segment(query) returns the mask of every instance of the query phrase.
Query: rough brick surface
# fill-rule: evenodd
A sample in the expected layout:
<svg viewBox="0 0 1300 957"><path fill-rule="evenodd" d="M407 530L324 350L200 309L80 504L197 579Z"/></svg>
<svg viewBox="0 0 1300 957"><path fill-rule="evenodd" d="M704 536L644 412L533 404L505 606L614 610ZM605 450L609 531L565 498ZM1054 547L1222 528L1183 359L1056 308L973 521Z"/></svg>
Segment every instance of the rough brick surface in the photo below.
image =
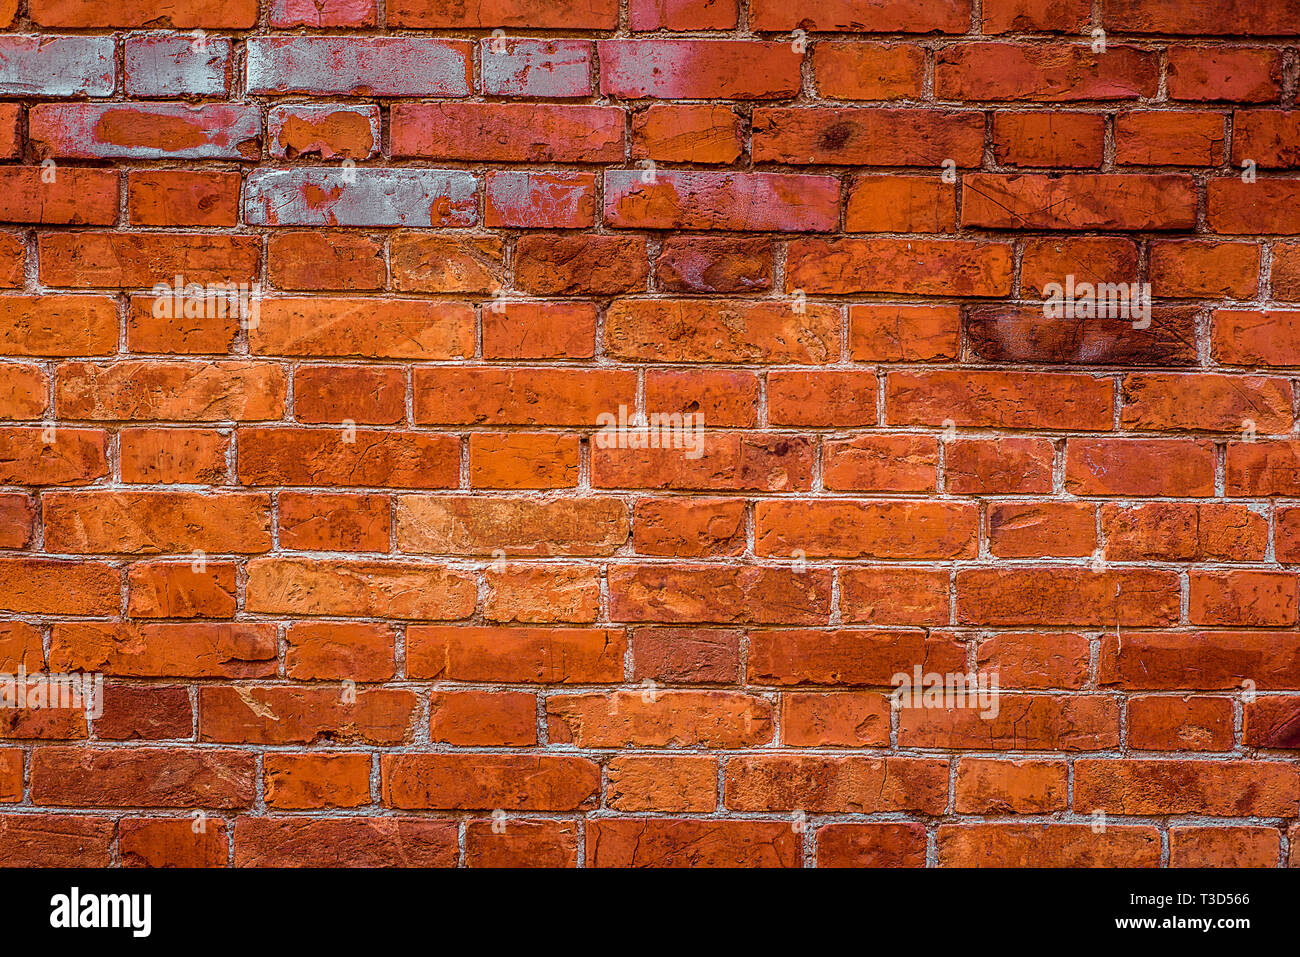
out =
<svg viewBox="0 0 1300 957"><path fill-rule="evenodd" d="M1266 866L1298 860L1300 791L1300 10L1289 0L30 0L0 5L0 670L104 675L103 709L0 707L0 855L6 864L118 866ZM895 695L916 674L997 679L996 705Z"/></svg>

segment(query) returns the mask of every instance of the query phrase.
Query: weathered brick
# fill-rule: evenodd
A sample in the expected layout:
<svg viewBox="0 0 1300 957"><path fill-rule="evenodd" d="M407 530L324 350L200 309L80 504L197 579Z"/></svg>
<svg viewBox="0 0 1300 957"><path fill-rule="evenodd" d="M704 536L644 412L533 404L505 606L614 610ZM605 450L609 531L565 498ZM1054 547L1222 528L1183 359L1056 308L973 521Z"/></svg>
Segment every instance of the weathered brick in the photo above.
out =
<svg viewBox="0 0 1300 957"><path fill-rule="evenodd" d="M470 43L422 37L292 36L288 37L250 37L246 42L248 92L257 94L276 93L341 94L365 96L467 96L470 90L472 48Z"/></svg>

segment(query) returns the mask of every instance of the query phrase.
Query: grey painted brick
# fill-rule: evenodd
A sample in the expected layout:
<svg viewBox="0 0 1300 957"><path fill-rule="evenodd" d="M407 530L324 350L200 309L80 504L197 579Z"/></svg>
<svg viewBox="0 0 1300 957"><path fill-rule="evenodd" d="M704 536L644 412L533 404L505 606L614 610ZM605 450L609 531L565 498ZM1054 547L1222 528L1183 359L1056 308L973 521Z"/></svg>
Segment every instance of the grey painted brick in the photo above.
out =
<svg viewBox="0 0 1300 957"><path fill-rule="evenodd" d="M125 88L129 95L147 97L202 96L224 96L227 91L227 77L232 45L228 40L191 35L163 34L136 34L125 40Z"/></svg>
<svg viewBox="0 0 1300 957"><path fill-rule="evenodd" d="M469 66L472 46L467 42L414 37L348 37L281 36L250 38L247 43L247 88L250 93L290 92L388 96L468 96L470 91Z"/></svg>
<svg viewBox="0 0 1300 957"><path fill-rule="evenodd" d="M61 36L47 37L10 35L0 37L0 96L108 96L113 93L115 78L114 40L110 37Z"/></svg>
<svg viewBox="0 0 1300 957"><path fill-rule="evenodd" d="M384 227L389 226L473 226L477 221L478 178L468 171L400 168L371 168L335 166L253 171L246 182L246 222L252 225Z"/></svg>

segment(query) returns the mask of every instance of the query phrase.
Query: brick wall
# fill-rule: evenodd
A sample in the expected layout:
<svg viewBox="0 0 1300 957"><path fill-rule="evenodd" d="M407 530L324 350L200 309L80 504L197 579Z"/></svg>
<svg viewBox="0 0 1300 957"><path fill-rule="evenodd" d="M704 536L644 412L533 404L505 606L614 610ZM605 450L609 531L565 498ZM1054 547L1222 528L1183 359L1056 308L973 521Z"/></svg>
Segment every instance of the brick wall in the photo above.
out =
<svg viewBox="0 0 1300 957"><path fill-rule="evenodd" d="M7 864L204 864L1279 865L1296 861L1300 802L1300 444L1294 441L1300 368L1300 56L1297 0L53 0L7 0L0 16L0 663L5 673L103 674L102 712L39 706L31 684L0 713L0 855Z"/></svg>

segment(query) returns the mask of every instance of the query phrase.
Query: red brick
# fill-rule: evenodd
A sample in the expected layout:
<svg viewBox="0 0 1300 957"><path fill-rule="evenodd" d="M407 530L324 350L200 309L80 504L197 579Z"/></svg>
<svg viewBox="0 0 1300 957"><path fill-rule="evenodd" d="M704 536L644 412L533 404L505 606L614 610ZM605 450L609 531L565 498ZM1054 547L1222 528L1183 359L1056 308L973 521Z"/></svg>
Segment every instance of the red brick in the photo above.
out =
<svg viewBox="0 0 1300 957"><path fill-rule="evenodd" d="M752 566L731 567L704 565L622 565L609 568L608 577L611 620L633 622L687 623L824 624L829 619L830 577L824 572L811 570L802 574L781 569Z"/></svg>
<svg viewBox="0 0 1300 957"><path fill-rule="evenodd" d="M850 306L849 350L853 359L860 361L898 362L903 361L938 361L956 358L960 335L960 313L954 306L902 305L898 306L862 304Z"/></svg>
<svg viewBox="0 0 1300 957"><path fill-rule="evenodd" d="M600 89L603 94L628 99L648 98L673 99L784 99L797 93L801 85L800 66L803 55L788 43L745 40L698 40L644 39L640 40L607 40L597 43L601 66Z"/></svg>
<svg viewBox="0 0 1300 957"><path fill-rule="evenodd" d="M1300 797L1300 776L1295 767L1275 762L1237 760L1224 762L1092 759L1075 762L1074 800L1076 808L1122 815L1167 814L1200 814L1216 816L1282 816Z"/></svg>
<svg viewBox="0 0 1300 957"><path fill-rule="evenodd" d="M270 22L273 27L363 27L374 26L376 22L376 0L282 0L272 0L270 7Z"/></svg>
<svg viewBox="0 0 1300 957"><path fill-rule="evenodd" d="M230 492L212 496L178 491L138 491L84 490L47 493L42 502L47 547L61 553L127 553L194 552L254 554L270 550L270 497L257 493Z"/></svg>
<svg viewBox="0 0 1300 957"><path fill-rule="evenodd" d="M786 31L799 27L809 30L863 32L967 33L970 26L971 3L967 0L920 0L905 7L879 2L862 3L858 0L825 0L814 7L800 7L774 0L754 0L750 15L751 29Z"/></svg>
<svg viewBox="0 0 1300 957"><path fill-rule="evenodd" d="M56 171L53 182L46 182L43 167L5 167L0 174L0 221L16 223L91 225L113 224L117 218L119 175L115 172L73 168Z"/></svg>
<svg viewBox="0 0 1300 957"><path fill-rule="evenodd" d="M1065 174L1055 178L1040 174L1011 175L976 173L964 177L962 219L963 226L1004 229L1091 230L1095 229L1164 230L1193 228L1196 219L1197 189L1190 177L1180 174Z"/></svg>
<svg viewBox="0 0 1300 957"><path fill-rule="evenodd" d="M855 237L829 240L809 239L791 241L787 266L786 290L838 295L871 292L900 293L915 295L1006 296L1011 290L1011 251L1008 245L998 242L943 240L911 240Z"/></svg>
<svg viewBox="0 0 1300 957"><path fill-rule="evenodd" d="M1300 649L1288 634L1235 631L1204 631L1188 633L1156 632L1122 634L1122 640L1112 633L1103 639L1099 667L1099 684L1135 689L1166 690L1239 690L1247 678L1263 689L1300 689Z"/></svg>
<svg viewBox="0 0 1300 957"><path fill-rule="evenodd" d="M736 0L632 0L630 8L630 24L633 31L646 32L662 29L683 31L722 30L734 29L737 25L738 7Z"/></svg>
<svg viewBox="0 0 1300 957"><path fill-rule="evenodd" d="M887 747L889 743L890 704L887 695L874 692L840 692L836 693L788 693L782 696L782 744L792 747Z"/></svg>
<svg viewBox="0 0 1300 957"><path fill-rule="evenodd" d="M672 683L735 683L740 669L740 633L736 630L712 628L642 628L634 629L631 645L634 679Z"/></svg>
<svg viewBox="0 0 1300 957"><path fill-rule="evenodd" d="M1103 160L1105 125L1104 117L1098 114L1052 111L1025 113L995 113L993 124L993 144L995 157L1002 163L1015 166L1036 167L1098 168Z"/></svg>
<svg viewBox="0 0 1300 957"><path fill-rule="evenodd" d="M1110 380L1075 374L967 371L891 372L886 382L886 421L892 425L923 425L940 426L949 421L957 427L984 428L1018 428L1106 430L1111 428L1113 387Z"/></svg>
<svg viewBox="0 0 1300 957"><path fill-rule="evenodd" d="M607 804L614 809L627 812L713 812L717 806L718 763L716 758L700 756L652 755L638 756L622 755L612 759L608 766Z"/></svg>
<svg viewBox="0 0 1300 957"><path fill-rule="evenodd" d="M1158 86L1159 62L1155 52L1109 43L1104 53L1095 52L1087 45L1059 43L1033 45L1008 42L983 42L949 46L938 53L935 68L935 93L942 100L1037 100L1052 101L1154 98Z"/></svg>
<svg viewBox="0 0 1300 957"><path fill-rule="evenodd" d="M1233 741L1233 702L1227 698L1174 696L1134 696L1128 703L1128 738L1130 747L1140 750L1173 751L1226 751L1231 749Z"/></svg>
<svg viewBox="0 0 1300 957"><path fill-rule="evenodd" d="M974 557L979 517L970 503L909 501L838 500L817 502L761 501L755 507L755 552L761 556L792 555L797 549L812 557L911 559Z"/></svg>
<svg viewBox="0 0 1300 957"><path fill-rule="evenodd" d="M1154 826L1109 826L1102 832L1087 824L1047 823L976 823L941 825L937 833L938 866L955 867L1159 867L1161 862L1161 838Z"/></svg>
<svg viewBox="0 0 1300 957"><path fill-rule="evenodd" d="M659 162L674 162L708 164L733 163L744 150L740 117L731 109L723 105L653 104L633 114L633 157L650 159Z"/></svg>
<svg viewBox="0 0 1300 957"><path fill-rule="evenodd" d="M671 300L642 300L620 299L612 303L605 317L605 343L607 352L621 359L687 362L748 362L818 364L834 361L840 353L840 319L838 310L825 305L809 305L801 312L780 302L754 302L718 299ZM617 405L609 405L604 411L616 410Z"/></svg>
<svg viewBox="0 0 1300 957"><path fill-rule="evenodd" d="M647 372L645 380L645 402L650 413L696 415L713 427L753 427L757 424L759 396L759 378L751 373L708 369Z"/></svg>
<svg viewBox="0 0 1300 957"><path fill-rule="evenodd" d="M236 608L236 567L233 563L217 562L179 562L158 561L137 563L128 570L128 615L133 618L233 618Z"/></svg>
<svg viewBox="0 0 1300 957"><path fill-rule="evenodd" d="M54 625L50 645L50 665L68 671L77 670L100 671L126 677L217 677L240 678L268 677L277 671L276 631L273 624L262 622L109 622L65 622Z"/></svg>
<svg viewBox="0 0 1300 957"><path fill-rule="evenodd" d="M956 221L956 189L934 177L906 177L886 175L860 177L854 180L847 198L845 225L848 232L911 232L934 233L955 231Z"/></svg>
<svg viewBox="0 0 1300 957"><path fill-rule="evenodd" d="M80 232L71 233L43 233L38 236L41 280L49 286L76 287L138 288L173 282L176 275L182 275L187 283L232 283L249 282L257 275L261 244L259 237L210 234L167 234L151 233L131 234Z"/></svg>
<svg viewBox="0 0 1300 957"><path fill-rule="evenodd" d="M485 359L589 359L594 355L597 313L595 306L580 302L531 302L512 301L501 303L499 309L485 308L482 319L483 353Z"/></svg>
<svg viewBox="0 0 1300 957"><path fill-rule="evenodd" d="M1139 33L1224 35L1233 33L1251 35L1295 35L1300 29L1285 8L1255 8L1238 0L1210 0L1206 3L1190 7L1175 0L1156 0L1150 3L1139 0L1109 0L1102 23L1109 30L1119 29Z"/></svg>
<svg viewBox="0 0 1300 957"><path fill-rule="evenodd" d="M866 43L839 41L821 41L813 49L812 62L819 94L830 99L864 100L920 99L923 91L924 67L924 51L919 45Z"/></svg>
<svg viewBox="0 0 1300 957"><path fill-rule="evenodd" d="M659 171L651 178L638 171L607 170L604 175L605 204L603 221L614 228L655 229L712 229L745 231L828 232L838 226L840 183L834 177L797 174L743 173L720 173Z"/></svg>
<svg viewBox="0 0 1300 957"><path fill-rule="evenodd" d="M6 364L0 367L0 419L23 420L33 420L41 418L47 407L46 397L48 390L45 375L38 366L25 364Z"/></svg>
<svg viewBox="0 0 1300 957"><path fill-rule="evenodd" d="M406 291L445 293L453 292L486 294L502 287L504 280L504 247L499 239L464 239L440 236L429 236L414 231L395 234L390 246L393 287ZM398 308L407 307L402 302Z"/></svg>
<svg viewBox="0 0 1300 957"><path fill-rule="evenodd" d="M549 565L540 567L520 566L496 566L485 573L487 587L483 613L486 619L493 622L584 623L594 622L599 615L601 587L597 570L579 565Z"/></svg>
<svg viewBox="0 0 1300 957"><path fill-rule="evenodd" d="M623 632L616 629L456 626L410 626L407 631L408 673L413 677L453 681L555 684L562 683L606 683L622 681L626 641Z"/></svg>
<svg viewBox="0 0 1300 957"><path fill-rule="evenodd" d="M0 851L12 867L108 867L111 859L111 848L116 834L116 821L110 817L85 815L29 814L0 815Z"/></svg>
<svg viewBox="0 0 1300 957"><path fill-rule="evenodd" d="M1067 446L1065 483L1067 491L1080 495L1110 495L1133 496L1173 495L1195 497L1212 496L1214 486L1214 452L1212 443L1179 439L1071 439Z"/></svg>
<svg viewBox="0 0 1300 957"><path fill-rule="evenodd" d="M840 608L842 621L857 623L911 625L944 625L949 621L949 572L944 569L876 567L872 568L844 568L840 574Z"/></svg>
<svg viewBox="0 0 1300 957"><path fill-rule="evenodd" d="M409 740L414 730L417 702L414 692L404 689L355 690L354 695L344 695L340 687L264 685L247 688L204 685L198 693L199 733L200 741L254 744L309 744L321 739L335 743L400 744Z"/></svg>
<svg viewBox="0 0 1300 957"><path fill-rule="evenodd" d="M194 721L189 690L183 686L129 685L106 684L104 688L104 714L94 722L95 736L103 740L147 740L192 739L194 732Z"/></svg>
<svg viewBox="0 0 1300 957"><path fill-rule="evenodd" d="M844 823L828 825L817 830L817 863L818 867L851 868L874 867L888 868L925 866L927 841L924 828L921 824L903 823Z"/></svg>
<svg viewBox="0 0 1300 957"><path fill-rule="evenodd" d="M236 173L157 170L131 172L128 176L128 211L132 224L151 226L196 226L233 227L237 223L240 176Z"/></svg>
<svg viewBox="0 0 1300 957"><path fill-rule="evenodd" d="M1003 692L989 695L992 704L986 707L984 694L979 696L978 703L952 707L902 707L897 738L901 746L948 750L1081 751L1113 750L1120 745L1120 709L1117 701L1110 695L1016 695ZM976 692L972 689L969 701L976 701Z"/></svg>
<svg viewBox="0 0 1300 957"><path fill-rule="evenodd" d="M982 5L983 18L981 25L983 34L994 34L1028 32L1051 32L1082 33L1091 16L1091 6L1087 0L986 0Z"/></svg>
<svg viewBox="0 0 1300 957"><path fill-rule="evenodd" d="M1119 114L1115 119L1116 163L1123 165L1218 166L1223 160L1224 118L1222 113L1181 111L1135 111Z"/></svg>
<svg viewBox="0 0 1300 957"><path fill-rule="evenodd" d="M576 810L594 797L600 788L600 768L593 762L575 755L482 754L463 755L437 754L386 754L381 757L382 792L384 805L401 809L483 810L488 809L556 811Z"/></svg>
<svg viewBox="0 0 1300 957"><path fill-rule="evenodd" d="M581 556L609 555L618 550L629 535L629 524L626 505L618 499L603 496L574 500L542 500L526 496L496 496L473 499L457 496L411 496L399 496L397 503L397 538L400 549L414 553L524 557Z"/></svg>
<svg viewBox="0 0 1300 957"><path fill-rule="evenodd" d="M930 436L869 435L850 440L829 440L825 442L823 454L823 481L827 489L837 491L920 492L935 491L937 480L939 442Z"/></svg>
<svg viewBox="0 0 1300 957"><path fill-rule="evenodd" d="M31 18L41 26L83 28L162 26L177 29L186 29L198 27L225 29L249 29L255 25L257 18L257 3L252 0L198 0L184 4L179 10L164 0L117 0L109 4L96 3L89 0L32 0Z"/></svg>
<svg viewBox="0 0 1300 957"><path fill-rule="evenodd" d="M939 759L767 753L737 756L728 762L724 783L725 805L736 811L773 810L799 810L829 813L867 813L908 810L931 814L940 813L947 804L948 761Z"/></svg>
<svg viewBox="0 0 1300 957"><path fill-rule="evenodd" d="M234 832L234 864L241 867L455 867L458 855L457 827L454 822L421 818L389 816L311 819L298 816L278 819L242 816L236 820Z"/></svg>
<svg viewBox="0 0 1300 957"><path fill-rule="evenodd" d="M773 246L769 240L762 238L718 236L676 236L669 234L664 237L656 263L657 281L661 289L674 292L704 292L708 293L753 291L770 289L773 281Z"/></svg>
<svg viewBox="0 0 1300 957"><path fill-rule="evenodd" d="M978 758L963 758L958 762L955 809L960 813L989 814L1042 814L1068 810L1068 765L1063 761L1037 760L1009 760Z"/></svg>
<svg viewBox="0 0 1300 957"><path fill-rule="evenodd" d="M610 295L644 290L649 272L649 260L645 239L641 237L593 235L531 234L519 239L516 245L516 282L523 291L535 295Z"/></svg>
<svg viewBox="0 0 1300 957"><path fill-rule="evenodd" d="M1277 99L1280 94L1281 66L1278 50L1269 48L1220 47L1205 45L1179 45L1170 47L1167 53L1167 86L1171 99L1196 101L1229 100L1244 102L1265 102Z"/></svg>
<svg viewBox="0 0 1300 957"><path fill-rule="evenodd" d="M463 358L473 353L474 325L473 310L464 304L390 299L350 298L274 298L262 303L257 327L250 332L250 352L282 356L432 359Z"/></svg>
<svg viewBox="0 0 1300 957"><path fill-rule="evenodd" d="M228 860L229 835L227 822L220 819L204 819L200 822L190 817L170 818L124 819L119 823L118 850L124 866L159 868L164 867L226 867Z"/></svg>
<svg viewBox="0 0 1300 957"><path fill-rule="evenodd" d="M271 807L289 809L307 809L337 807L359 807L370 803L370 755L362 753L273 753L265 754L263 778L266 803Z"/></svg>
<svg viewBox="0 0 1300 957"><path fill-rule="evenodd" d="M290 678L302 680L350 680L356 682L382 682L392 679L395 673L394 658L395 637L393 627L383 624L323 622L294 622L286 632L285 673Z"/></svg>
<svg viewBox="0 0 1300 957"><path fill-rule="evenodd" d="M121 473L124 482L151 484L223 484L228 471L227 458L231 439L227 433L214 429L137 427L120 429L119 446Z"/></svg>
<svg viewBox="0 0 1300 957"><path fill-rule="evenodd" d="M990 552L1000 558L1081 557L1091 555L1097 546L1095 513L1092 505L1087 503L1058 502L1026 503L1013 502L990 505L986 516Z"/></svg>
<svg viewBox="0 0 1300 957"><path fill-rule="evenodd" d="M403 370L392 368L358 367L317 365L298 368L294 378L294 413L297 420L307 423L329 423L396 424L405 418L406 378Z"/></svg>
<svg viewBox="0 0 1300 957"><path fill-rule="evenodd" d="M521 692L455 691L440 691L434 690L430 707L430 740L436 744L500 747L504 746L531 747L537 743L537 699L533 694Z"/></svg>
<svg viewBox="0 0 1300 957"><path fill-rule="evenodd" d="M770 424L778 426L813 427L852 427L876 424L876 408L877 386L875 376L869 372L853 372L830 371L807 372L774 370L767 377L768 416Z"/></svg>
<svg viewBox="0 0 1300 957"><path fill-rule="evenodd" d="M415 432L330 428L304 429L269 427L241 430L238 435L238 475L241 482L248 486L319 485L365 485L398 488L451 488L458 483L460 442L456 437Z"/></svg>
<svg viewBox="0 0 1300 957"><path fill-rule="evenodd" d="M472 821L466 825L465 850L465 866L503 868L533 867L544 868L577 867L579 826L575 822L560 820L530 820L510 818L502 822Z"/></svg>
<svg viewBox="0 0 1300 957"><path fill-rule="evenodd" d="M1180 591L1177 573L1154 569L1130 569L1095 572L1087 568L1035 568L1018 567L999 569L961 569L956 574L957 621L964 624L989 626L1014 625L1169 625L1178 620Z"/></svg>
<svg viewBox="0 0 1300 957"><path fill-rule="evenodd" d="M1241 234L1253 236L1263 233L1272 234L1294 234L1300 231L1300 179L1267 179L1246 183L1235 177L1210 179L1207 183L1207 224L1212 232L1223 234Z"/></svg>
<svg viewBox="0 0 1300 957"><path fill-rule="evenodd" d="M1170 828L1169 866L1174 867L1276 867L1279 858L1280 844L1280 831L1276 828L1256 826L1189 827Z"/></svg>
<svg viewBox="0 0 1300 957"><path fill-rule="evenodd" d="M1044 493L1051 491L1054 454L1050 441L1043 439L1017 438L959 439L945 445L946 486L948 491L959 494Z"/></svg>
<svg viewBox="0 0 1300 957"><path fill-rule="evenodd" d="M476 162L617 163L623 158L624 126L622 110L612 107L582 105L481 103L475 104L440 103L436 104L403 103L393 106L391 113L391 156L428 159L471 160Z"/></svg>
<svg viewBox="0 0 1300 957"><path fill-rule="evenodd" d="M1101 526L1108 558L1117 561L1263 561L1267 550L1268 524L1266 517L1245 505L1152 502L1139 504L1104 504L1101 509ZM1280 560L1286 561L1282 513L1278 515L1278 549Z"/></svg>
<svg viewBox="0 0 1300 957"><path fill-rule="evenodd" d="M752 820L642 818L592 820L587 828L586 865L590 867L679 867L705 868L740 867L750 868L797 867L801 864L800 837L787 822Z"/></svg>
<svg viewBox="0 0 1300 957"><path fill-rule="evenodd" d="M838 630L824 631L782 629L751 632L748 665L748 682L760 685L781 685L888 686L896 673L909 673L917 663L936 670L964 669L966 660L965 646L950 638L914 629L905 631Z"/></svg>
<svg viewBox="0 0 1300 957"><path fill-rule="evenodd" d="M393 0L387 8L387 25L396 27L473 29L501 27L508 28L613 30L618 24L618 0L496 0L485 0L471 8L451 0Z"/></svg>
<svg viewBox="0 0 1300 957"><path fill-rule="evenodd" d="M30 768L31 798L37 805L72 807L170 807L245 808L253 802L254 755L243 751L220 749L120 747L116 748L46 747L34 752Z"/></svg>
<svg viewBox="0 0 1300 957"><path fill-rule="evenodd" d="M773 731L772 705L765 699L726 691L665 691L652 694L634 691L605 694L552 695L546 699L549 740L554 743L575 745L580 748L678 747L728 749L752 747L770 743Z"/></svg>
<svg viewBox="0 0 1300 957"><path fill-rule="evenodd" d="M273 234L268 241L268 270L271 281L278 288L288 290L371 290L383 288L386 282L387 271L382 244L366 237L337 232L309 232L286 231Z"/></svg>
<svg viewBox="0 0 1300 957"><path fill-rule="evenodd" d="M807 108L759 107L754 110L752 152L754 161L804 165L809 164L886 166L911 165L933 166L937 172L945 160L952 160L959 167L979 166L983 148L984 122L979 113L923 109L865 108Z"/></svg>
<svg viewBox="0 0 1300 957"><path fill-rule="evenodd" d="M393 617L418 620L453 620L470 616L477 594L472 580L463 574L449 571L443 566L398 561L328 560L271 557L252 561L247 565L246 609L253 612L290 615L318 614L351 617Z"/></svg>

